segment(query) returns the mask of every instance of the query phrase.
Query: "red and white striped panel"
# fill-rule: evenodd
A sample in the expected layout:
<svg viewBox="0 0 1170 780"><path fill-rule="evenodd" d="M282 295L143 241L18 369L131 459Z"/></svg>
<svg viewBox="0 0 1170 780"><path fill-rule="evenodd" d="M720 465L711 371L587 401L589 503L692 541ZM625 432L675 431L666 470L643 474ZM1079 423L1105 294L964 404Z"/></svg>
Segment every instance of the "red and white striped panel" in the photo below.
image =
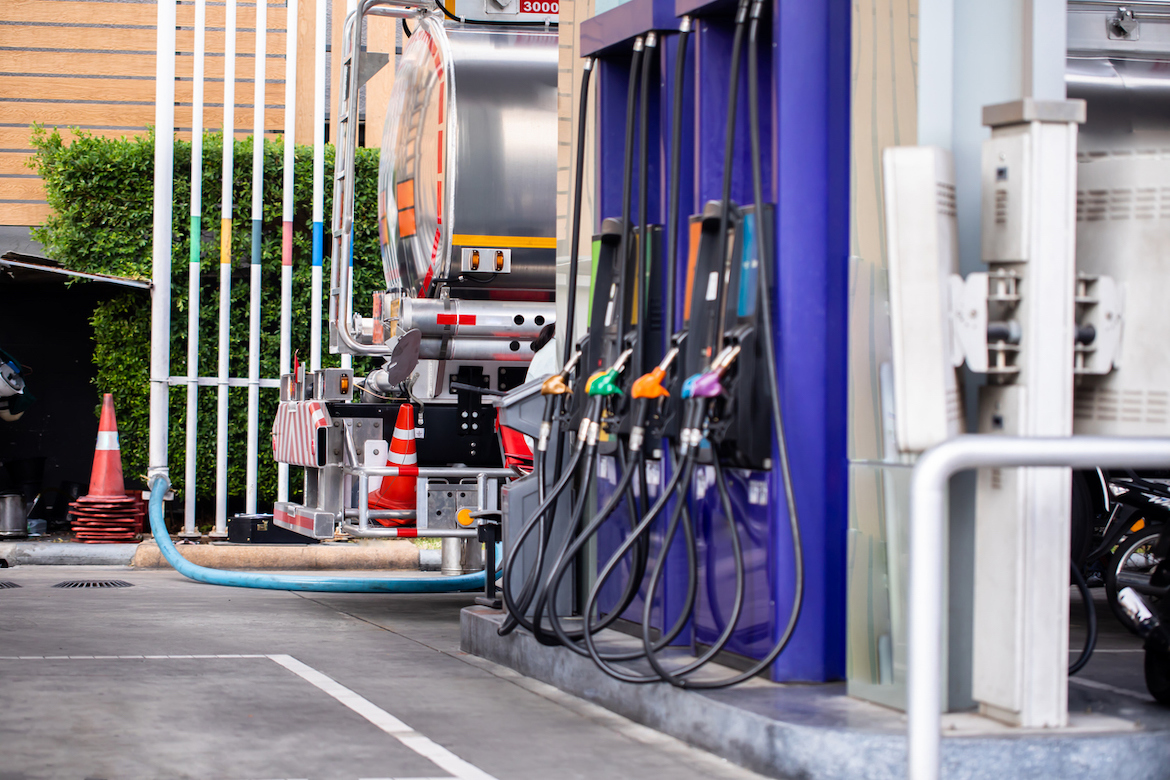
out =
<svg viewBox="0 0 1170 780"><path fill-rule="evenodd" d="M287 401L279 404L272 431L272 442L274 458L277 462L315 468L319 466L317 449L318 431L330 425L330 421L322 401Z"/></svg>

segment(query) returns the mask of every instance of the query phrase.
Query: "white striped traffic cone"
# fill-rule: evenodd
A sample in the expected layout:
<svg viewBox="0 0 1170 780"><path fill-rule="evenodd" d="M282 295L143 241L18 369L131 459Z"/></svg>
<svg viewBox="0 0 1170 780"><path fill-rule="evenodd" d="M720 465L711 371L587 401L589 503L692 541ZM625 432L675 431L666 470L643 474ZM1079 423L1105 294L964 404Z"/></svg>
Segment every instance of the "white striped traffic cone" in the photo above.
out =
<svg viewBox="0 0 1170 780"><path fill-rule="evenodd" d="M88 495L92 497L115 497L122 499L126 496L113 400L112 395L107 393L103 398L103 402L90 485Z"/></svg>
<svg viewBox="0 0 1170 780"><path fill-rule="evenodd" d="M416 508L417 475L383 477L380 485L369 497L369 505L372 509L393 510L411 510ZM417 466L413 406L407 402L400 406L386 461L388 466ZM376 521L384 525L413 525L413 521L403 520L383 520Z"/></svg>

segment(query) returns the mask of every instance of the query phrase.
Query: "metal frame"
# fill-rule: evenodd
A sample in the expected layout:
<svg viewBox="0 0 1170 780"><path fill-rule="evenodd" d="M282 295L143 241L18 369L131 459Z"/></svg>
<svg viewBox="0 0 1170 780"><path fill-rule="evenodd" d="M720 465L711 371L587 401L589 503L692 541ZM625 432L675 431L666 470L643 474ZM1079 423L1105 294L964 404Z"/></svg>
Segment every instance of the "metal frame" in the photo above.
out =
<svg viewBox="0 0 1170 780"><path fill-rule="evenodd" d="M410 512L372 512L369 508L369 477L384 477L410 476L422 479L433 478L454 479L475 477L481 486L488 480L505 480L521 476L515 470L506 468L484 469L461 467L444 467L420 468L413 466L400 467L390 466L378 467L348 466L343 469L343 474L358 477L358 524L342 523L342 531L353 536L374 538L383 537L393 538L400 537L444 537L477 538L478 532L476 527L464 529L434 529L422 528L400 529L375 529L369 527L369 519L386 516L403 517L415 514ZM479 489L479 503L483 505L485 498L484 491ZM348 517L350 513L343 508L343 514ZM482 511L486 508L481 505L478 509Z"/></svg>
<svg viewBox="0 0 1170 780"><path fill-rule="evenodd" d="M914 467L911 486L908 648L908 777L912 780L938 780L940 773L941 727L941 680L944 571L948 482L951 476L965 470L986 467L1156 468L1170 465L1170 439L1110 437L1017 437L963 434L926 451Z"/></svg>
<svg viewBox="0 0 1170 780"><path fill-rule="evenodd" d="M334 333L342 352L357 355L389 355L392 351L384 344L363 344L349 334L349 321L352 316L352 240L355 186L353 161L356 152L358 123L356 115L361 84L361 23L368 14L396 18L412 18L433 8L430 0L364 0L347 17L344 29L341 82L346 88L346 95L339 107L338 132L339 137L335 160L334 213L332 228L332 245L330 305L330 341L332 346Z"/></svg>

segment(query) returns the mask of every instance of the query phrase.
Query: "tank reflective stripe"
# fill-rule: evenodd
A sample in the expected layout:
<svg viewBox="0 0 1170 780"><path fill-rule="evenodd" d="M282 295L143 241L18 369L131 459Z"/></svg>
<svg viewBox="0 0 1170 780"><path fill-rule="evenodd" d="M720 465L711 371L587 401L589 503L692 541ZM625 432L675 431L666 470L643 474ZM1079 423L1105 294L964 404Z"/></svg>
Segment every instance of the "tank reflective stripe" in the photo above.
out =
<svg viewBox="0 0 1170 780"><path fill-rule="evenodd" d="M440 325L477 325L477 315L436 314L436 323Z"/></svg>
<svg viewBox="0 0 1170 780"><path fill-rule="evenodd" d="M522 248L555 249L557 239L553 237L507 236L498 236L463 234L456 234L452 236L452 245L463 246L475 246L497 248Z"/></svg>
<svg viewBox="0 0 1170 780"><path fill-rule="evenodd" d="M97 437L96 450L119 451L119 446L118 433L114 431L99 431Z"/></svg>

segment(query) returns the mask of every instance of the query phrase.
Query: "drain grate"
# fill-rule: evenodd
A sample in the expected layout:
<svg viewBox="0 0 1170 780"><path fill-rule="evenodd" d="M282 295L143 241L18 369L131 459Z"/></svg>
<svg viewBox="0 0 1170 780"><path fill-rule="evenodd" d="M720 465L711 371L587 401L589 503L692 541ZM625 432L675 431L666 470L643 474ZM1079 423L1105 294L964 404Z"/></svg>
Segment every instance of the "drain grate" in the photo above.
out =
<svg viewBox="0 0 1170 780"><path fill-rule="evenodd" d="M21 586L15 582L4 580L0 580L0 589L20 588Z"/></svg>
<svg viewBox="0 0 1170 780"><path fill-rule="evenodd" d="M119 580L74 580L72 581L65 581L57 584L51 587L58 588L121 588L134 587L131 583Z"/></svg>

